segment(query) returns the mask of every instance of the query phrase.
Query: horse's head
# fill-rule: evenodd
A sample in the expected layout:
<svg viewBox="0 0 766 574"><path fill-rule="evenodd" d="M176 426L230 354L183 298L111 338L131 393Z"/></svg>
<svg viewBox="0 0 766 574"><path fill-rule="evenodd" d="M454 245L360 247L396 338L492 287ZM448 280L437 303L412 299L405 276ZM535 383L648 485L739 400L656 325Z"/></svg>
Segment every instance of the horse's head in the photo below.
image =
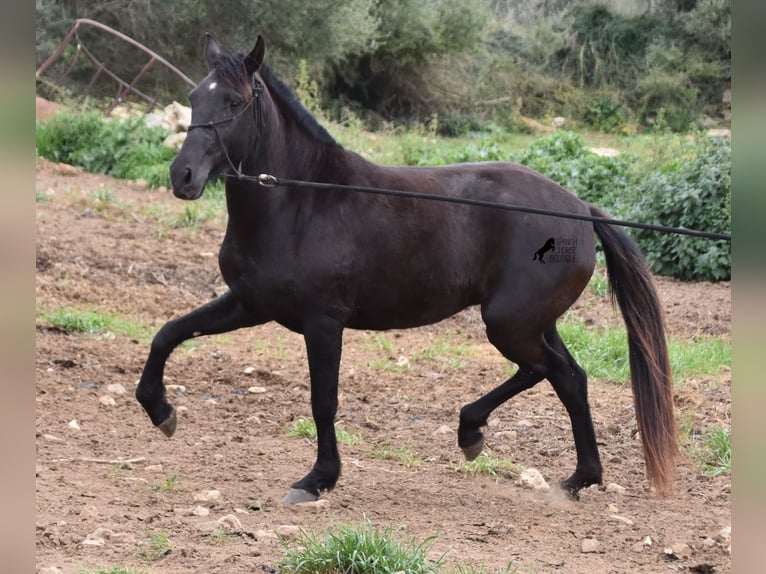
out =
<svg viewBox="0 0 766 574"><path fill-rule="evenodd" d="M190 92L189 97L192 108L192 121L184 144L170 167L170 175L174 196L184 199L196 199L200 197L208 180L228 169L236 168L243 161L246 151L251 150L257 134L261 102L256 101L261 95L263 88L256 74L262 65L265 45L263 39L259 36L252 51L247 55L225 52L214 37L208 33L204 52L208 67L208 75Z"/></svg>

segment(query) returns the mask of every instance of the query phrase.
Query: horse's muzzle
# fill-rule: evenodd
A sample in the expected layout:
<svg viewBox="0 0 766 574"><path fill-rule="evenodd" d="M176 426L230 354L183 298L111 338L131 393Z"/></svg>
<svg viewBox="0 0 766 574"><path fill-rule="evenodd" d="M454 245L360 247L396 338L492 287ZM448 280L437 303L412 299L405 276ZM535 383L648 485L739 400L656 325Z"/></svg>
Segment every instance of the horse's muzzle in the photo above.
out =
<svg viewBox="0 0 766 574"><path fill-rule="evenodd" d="M188 200L194 200L201 196L207 181L208 171L199 166L195 166L190 163L185 161L180 161L180 156L173 161L170 167L170 179L174 195L178 198Z"/></svg>

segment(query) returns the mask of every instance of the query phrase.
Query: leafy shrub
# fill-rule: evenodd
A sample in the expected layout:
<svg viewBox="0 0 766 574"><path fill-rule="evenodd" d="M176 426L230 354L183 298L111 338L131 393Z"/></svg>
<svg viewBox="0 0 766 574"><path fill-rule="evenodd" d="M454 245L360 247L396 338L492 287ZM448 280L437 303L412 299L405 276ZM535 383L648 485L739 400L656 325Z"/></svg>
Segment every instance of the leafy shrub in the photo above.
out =
<svg viewBox="0 0 766 574"><path fill-rule="evenodd" d="M150 187L157 187L168 184L168 168L176 152L162 143L168 134L167 129L147 127L142 117L121 121L104 118L95 112L77 114L61 113L44 122L38 122L36 133L36 153L53 161L73 164L91 172L105 173L123 179L145 179Z"/></svg>
<svg viewBox="0 0 766 574"><path fill-rule="evenodd" d="M643 174L636 182L638 200L630 214L636 221L715 232L730 233L731 145L727 139L702 138L698 144L697 156L687 161L671 163L663 169ZM730 243L674 234L636 230L632 233L641 246L655 273L672 276L685 280L729 280L731 275Z"/></svg>
<svg viewBox="0 0 766 574"><path fill-rule="evenodd" d="M599 156L590 151L582 137L572 132L560 131L552 135L541 139L527 149L515 155L512 159L549 177L582 199L611 211L620 211L629 186L631 160L622 156L612 157Z"/></svg>

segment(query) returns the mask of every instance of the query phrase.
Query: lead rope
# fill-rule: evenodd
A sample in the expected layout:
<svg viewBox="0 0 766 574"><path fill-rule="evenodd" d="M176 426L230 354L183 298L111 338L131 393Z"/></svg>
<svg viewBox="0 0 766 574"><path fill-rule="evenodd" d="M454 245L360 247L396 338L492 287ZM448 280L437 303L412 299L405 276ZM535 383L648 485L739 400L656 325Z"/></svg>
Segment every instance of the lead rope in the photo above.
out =
<svg viewBox="0 0 766 574"><path fill-rule="evenodd" d="M264 89L263 85L253 73L252 80L253 96L243 110L229 118L197 124L190 124L188 130L203 127L212 128L223 150L233 174L224 174L224 177L257 182L262 187L290 186L304 188L335 190L342 190L390 196L411 198L499 209L517 212L602 223L613 225L692 236L716 240L731 241L731 235L722 233L702 231L692 229L641 223L596 216L569 213L545 209L473 199L447 196L440 196L415 192L389 189L313 182L281 178L268 174L261 174L257 177L245 175L240 168L236 167L230 157L217 126L239 118L255 101L254 111L256 130L266 125L262 111L262 96ZM255 156L258 152L261 138L256 133Z"/></svg>
<svg viewBox="0 0 766 574"><path fill-rule="evenodd" d="M354 186L303 181L276 177L268 174L261 174L257 177L243 176L247 179L257 181L262 187L291 186L296 187L335 190L344 190L390 196L412 198L499 209L524 213L587 221L671 233L700 237L709 239L731 241L731 236L723 233L701 231L692 229L641 223L596 216L569 213L552 210L481 200L447 196L439 196L415 192L369 187Z"/></svg>

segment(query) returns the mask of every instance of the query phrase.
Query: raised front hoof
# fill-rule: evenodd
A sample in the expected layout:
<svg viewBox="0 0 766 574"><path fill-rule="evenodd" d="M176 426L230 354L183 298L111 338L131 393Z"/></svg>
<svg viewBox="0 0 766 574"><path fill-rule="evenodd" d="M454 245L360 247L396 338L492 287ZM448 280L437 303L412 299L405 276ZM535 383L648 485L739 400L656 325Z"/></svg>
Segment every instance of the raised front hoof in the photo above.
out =
<svg viewBox="0 0 766 574"><path fill-rule="evenodd" d="M177 416L175 408L171 407L170 413L166 419L156 426L168 438L172 437L175 432L177 425Z"/></svg>
<svg viewBox="0 0 766 574"><path fill-rule="evenodd" d="M478 442L471 445L465 447L461 446L461 449L467 461L472 461L478 457L481 453L483 449L484 445L484 441L483 436Z"/></svg>
<svg viewBox="0 0 766 574"><path fill-rule="evenodd" d="M298 504L318 501L319 496L302 489L293 488L283 497L282 502L286 504Z"/></svg>

